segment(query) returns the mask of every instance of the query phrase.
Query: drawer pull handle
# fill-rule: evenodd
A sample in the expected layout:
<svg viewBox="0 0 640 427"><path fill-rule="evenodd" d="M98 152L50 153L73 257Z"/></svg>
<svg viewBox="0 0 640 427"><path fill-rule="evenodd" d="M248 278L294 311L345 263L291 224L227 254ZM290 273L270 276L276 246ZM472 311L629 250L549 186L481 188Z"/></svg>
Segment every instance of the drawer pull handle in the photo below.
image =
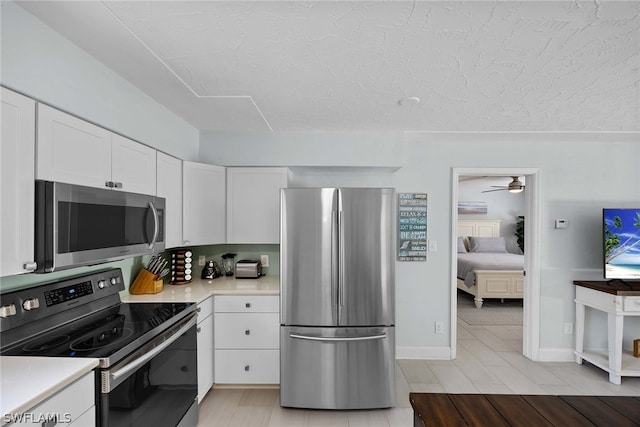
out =
<svg viewBox="0 0 640 427"><path fill-rule="evenodd" d="M245 335L250 335L250 330L245 330Z"/></svg>
<svg viewBox="0 0 640 427"><path fill-rule="evenodd" d="M197 327L197 333L200 333L201 331L201 327Z"/></svg>
<svg viewBox="0 0 640 427"><path fill-rule="evenodd" d="M251 303L245 303L245 307L248 308L252 307L251 306Z"/></svg>
<svg viewBox="0 0 640 427"><path fill-rule="evenodd" d="M201 309L203 308L199 307L195 310L199 313L203 310Z"/></svg>
<svg viewBox="0 0 640 427"><path fill-rule="evenodd" d="M248 365L247 364L244 368L244 370L248 372L250 370L250 366Z"/></svg>

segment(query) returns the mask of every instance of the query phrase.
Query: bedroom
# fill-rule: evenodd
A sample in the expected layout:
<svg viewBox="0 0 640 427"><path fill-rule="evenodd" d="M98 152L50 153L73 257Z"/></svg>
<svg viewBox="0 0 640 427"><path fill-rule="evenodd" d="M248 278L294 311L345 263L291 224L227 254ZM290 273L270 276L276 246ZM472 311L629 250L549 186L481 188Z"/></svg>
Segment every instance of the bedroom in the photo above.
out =
<svg viewBox="0 0 640 427"><path fill-rule="evenodd" d="M507 187L515 178L508 176L487 176L461 175L458 180L458 250L457 289L458 345L464 345L464 338L475 338L492 347L498 345L495 337L504 337L514 350L522 351L523 306L522 277L523 254L524 238L520 243L516 234L518 221L525 215L525 205L524 192L508 192ZM507 266L492 265L490 272L485 270L478 271L473 268L478 257L493 264L506 257ZM517 182L522 184L523 190L527 178L521 175ZM511 268L509 264L517 271L501 270L496 269ZM478 226L485 230L478 233Z"/></svg>

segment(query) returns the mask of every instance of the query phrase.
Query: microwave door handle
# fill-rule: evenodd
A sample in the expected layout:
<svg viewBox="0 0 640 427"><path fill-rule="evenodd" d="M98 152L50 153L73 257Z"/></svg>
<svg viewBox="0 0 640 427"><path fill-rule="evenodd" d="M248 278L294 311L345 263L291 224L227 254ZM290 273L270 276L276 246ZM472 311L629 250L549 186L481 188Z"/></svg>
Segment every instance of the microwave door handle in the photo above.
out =
<svg viewBox="0 0 640 427"><path fill-rule="evenodd" d="M153 250L159 234L159 219L157 210L155 206L152 201L149 201L149 207L151 210L153 214L154 222L154 232L152 240L148 246L148 249Z"/></svg>

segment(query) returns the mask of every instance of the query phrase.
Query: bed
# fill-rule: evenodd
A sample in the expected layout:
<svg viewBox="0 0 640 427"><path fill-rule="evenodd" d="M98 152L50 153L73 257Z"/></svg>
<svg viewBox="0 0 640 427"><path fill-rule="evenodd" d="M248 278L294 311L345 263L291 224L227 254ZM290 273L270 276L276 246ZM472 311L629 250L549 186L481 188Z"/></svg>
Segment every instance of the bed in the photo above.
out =
<svg viewBox="0 0 640 427"><path fill-rule="evenodd" d="M457 288L474 296L475 307L481 308L485 298L516 299L523 299L524 273L524 255L507 253L504 239L500 237L500 220L459 220L457 231L458 237Z"/></svg>

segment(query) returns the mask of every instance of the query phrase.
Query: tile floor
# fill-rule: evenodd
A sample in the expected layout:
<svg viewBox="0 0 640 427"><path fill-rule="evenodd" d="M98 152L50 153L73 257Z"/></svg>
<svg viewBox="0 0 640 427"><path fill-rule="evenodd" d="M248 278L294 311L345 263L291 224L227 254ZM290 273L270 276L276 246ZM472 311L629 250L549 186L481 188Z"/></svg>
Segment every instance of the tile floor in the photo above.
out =
<svg viewBox="0 0 640 427"><path fill-rule="evenodd" d="M279 403L279 391L272 389L243 390L239 389L215 389L209 392L201 404L198 427L253 426L281 427L330 426L412 426L413 415L408 398L410 392L483 393L593 395L625 395L640 396L640 378L623 377L620 387L608 382L608 373L588 364L546 362L542 363L532 362L522 356L522 326L472 326L458 320L458 356L456 360L398 360L396 367L397 387L397 406L392 409L365 411L323 411L280 408Z"/></svg>

